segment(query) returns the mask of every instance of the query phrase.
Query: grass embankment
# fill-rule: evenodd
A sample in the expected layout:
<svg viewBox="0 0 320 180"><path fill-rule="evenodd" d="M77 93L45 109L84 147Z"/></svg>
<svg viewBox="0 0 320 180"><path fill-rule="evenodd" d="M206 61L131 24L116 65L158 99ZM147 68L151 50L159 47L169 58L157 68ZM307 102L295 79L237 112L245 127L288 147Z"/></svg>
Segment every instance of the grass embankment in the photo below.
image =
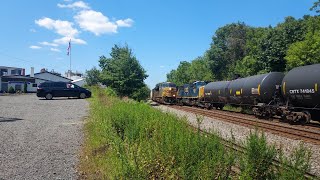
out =
<svg viewBox="0 0 320 180"><path fill-rule="evenodd" d="M297 153L287 159L272 147L267 146L265 140L264 136L258 136L256 132L248 138L247 145L248 151L244 155L240 155L224 147L217 135L202 135L200 132L190 128L185 119L178 118L173 115L161 112L143 103L139 103L132 101L122 101L115 97L108 96L105 90L97 89L92 89L94 97L90 99L91 107L91 112L90 117L85 126L86 134L86 138L81 159L80 170L83 173L82 178L91 179L156 179L160 178L171 179L223 179L240 178L244 179L251 178L255 179L276 178L300 178L309 167L309 160L310 154L303 148L298 149ZM292 169L274 167L271 162L277 156L288 165L296 167ZM233 174L230 168L235 165L239 166L241 170L240 174Z"/></svg>

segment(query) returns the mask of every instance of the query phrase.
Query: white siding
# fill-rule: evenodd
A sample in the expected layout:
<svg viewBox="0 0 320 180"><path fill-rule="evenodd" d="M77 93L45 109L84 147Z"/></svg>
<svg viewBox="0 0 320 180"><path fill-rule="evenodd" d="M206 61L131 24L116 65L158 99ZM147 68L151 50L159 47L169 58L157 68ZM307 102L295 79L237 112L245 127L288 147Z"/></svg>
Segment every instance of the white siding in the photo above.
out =
<svg viewBox="0 0 320 180"><path fill-rule="evenodd" d="M35 84L37 84L37 87L33 87L33 83L29 83L27 87L27 91L30 92L37 92L37 88L41 82L42 83L46 81L45 80L35 79Z"/></svg>
<svg viewBox="0 0 320 180"><path fill-rule="evenodd" d="M81 87L82 87L87 84L85 79L77 79L79 80L75 80L71 82L73 83Z"/></svg>

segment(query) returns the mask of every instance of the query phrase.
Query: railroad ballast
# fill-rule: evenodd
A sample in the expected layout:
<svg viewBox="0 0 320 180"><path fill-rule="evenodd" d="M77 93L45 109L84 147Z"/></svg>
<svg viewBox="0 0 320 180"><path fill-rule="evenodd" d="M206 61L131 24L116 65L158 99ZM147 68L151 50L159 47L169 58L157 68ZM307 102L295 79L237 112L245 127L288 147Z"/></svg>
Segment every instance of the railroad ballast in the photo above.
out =
<svg viewBox="0 0 320 180"><path fill-rule="evenodd" d="M209 109L213 108L221 109L226 105L238 106L251 108L254 114L261 118L269 118L276 115L284 119L294 122L300 122L307 123L312 119L320 122L320 94L319 90L320 80L320 64L316 64L294 68L286 74L279 72L274 72L237 79L230 81L225 81L209 82L199 81L181 86L176 88L175 84L167 82L158 84L152 91L152 99L157 102L184 105L190 105L208 108ZM165 85L170 84L171 88L165 90L164 94L160 87L163 83ZM170 93L170 99L168 95Z"/></svg>

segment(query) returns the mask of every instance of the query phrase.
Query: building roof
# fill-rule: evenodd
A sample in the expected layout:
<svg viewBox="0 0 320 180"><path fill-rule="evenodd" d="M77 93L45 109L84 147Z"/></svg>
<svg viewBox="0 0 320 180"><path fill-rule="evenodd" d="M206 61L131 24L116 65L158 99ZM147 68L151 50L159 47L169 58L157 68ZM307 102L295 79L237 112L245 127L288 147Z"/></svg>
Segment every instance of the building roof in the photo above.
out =
<svg viewBox="0 0 320 180"><path fill-rule="evenodd" d="M18 75L7 75L9 76L4 76L0 77L1 78L14 78L27 79L34 79L36 78L29 77Z"/></svg>
<svg viewBox="0 0 320 180"><path fill-rule="evenodd" d="M48 73L54 75L58 77L60 77L66 79L70 81L71 81L73 80L66 77L64 77L55 73L50 72L46 71L44 72L35 73L34 75ZM31 75L26 75L28 77Z"/></svg>
<svg viewBox="0 0 320 180"><path fill-rule="evenodd" d="M40 78L35 77L31 77L19 75L9 75L7 76L1 76L0 78L13 78L28 79L37 79L41 80L48 81L48 80Z"/></svg>
<svg viewBox="0 0 320 180"><path fill-rule="evenodd" d="M12 67L4 66L0 66L0 70L2 68L10 68L19 69L23 69L25 68Z"/></svg>

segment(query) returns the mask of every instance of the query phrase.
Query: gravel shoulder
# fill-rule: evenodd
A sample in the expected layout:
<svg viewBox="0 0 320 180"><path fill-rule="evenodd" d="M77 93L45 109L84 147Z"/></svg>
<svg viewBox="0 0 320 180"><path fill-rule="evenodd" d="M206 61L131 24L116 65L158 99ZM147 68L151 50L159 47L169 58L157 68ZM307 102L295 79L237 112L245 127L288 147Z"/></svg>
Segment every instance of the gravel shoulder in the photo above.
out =
<svg viewBox="0 0 320 180"><path fill-rule="evenodd" d="M88 113L89 104L86 100L80 99L73 99L61 98L49 101L40 99L34 94L10 96L0 96L0 179L77 179L76 167L78 162L78 156L83 137L82 129L85 117Z"/></svg>
<svg viewBox="0 0 320 180"><path fill-rule="evenodd" d="M203 121L201 125L201 129L209 131L218 133L222 138L227 139L231 139L233 136L238 144L242 144L250 133L250 132L255 130L250 128L230 123L207 117L204 117ZM291 153L293 149L299 146L303 142L299 140L295 140L284 137L267 132L265 134L267 138L268 143L275 144L277 148L282 148L285 153ZM320 146L308 143L304 143L304 146L310 149L312 153L311 162L311 173L312 173L320 177ZM195 114L175 109L171 108L167 106L160 105L154 107L161 110L161 111L168 112L175 114L180 117L185 117L191 125L197 127L197 119Z"/></svg>

